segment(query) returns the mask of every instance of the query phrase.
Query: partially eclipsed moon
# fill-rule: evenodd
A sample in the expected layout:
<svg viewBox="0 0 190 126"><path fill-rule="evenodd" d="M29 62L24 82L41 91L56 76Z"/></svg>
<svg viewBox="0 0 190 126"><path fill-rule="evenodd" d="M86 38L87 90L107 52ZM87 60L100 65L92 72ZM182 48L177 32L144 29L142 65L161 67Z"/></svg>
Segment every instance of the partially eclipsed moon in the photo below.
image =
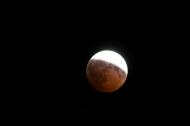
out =
<svg viewBox="0 0 190 126"><path fill-rule="evenodd" d="M92 86L94 88L99 91L106 92L112 92L117 90L123 85L126 80L128 73L128 68L126 63L123 57L119 54L115 52L109 50L105 50L97 53L89 60L86 70L87 78Z"/></svg>

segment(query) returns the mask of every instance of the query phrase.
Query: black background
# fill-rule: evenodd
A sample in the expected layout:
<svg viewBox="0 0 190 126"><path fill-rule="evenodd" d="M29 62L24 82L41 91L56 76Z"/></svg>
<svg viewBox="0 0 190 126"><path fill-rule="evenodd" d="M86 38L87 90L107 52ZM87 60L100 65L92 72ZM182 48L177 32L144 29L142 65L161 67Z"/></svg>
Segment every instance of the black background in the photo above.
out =
<svg viewBox="0 0 190 126"><path fill-rule="evenodd" d="M15 51L11 55L12 61L9 66L15 71L10 73L16 77L12 80L18 83L17 85L11 85L9 89L16 93L10 97L14 100L15 117L19 112L22 116L29 115L35 120L43 120L50 119L63 120L67 118L73 119L82 117L82 120L103 118L108 117L112 118L117 117L124 117L119 119L135 123L132 120L146 121L151 120L168 120L167 116L175 115L180 109L174 110L175 103L178 102L180 90L179 85L183 82L179 78L180 75L176 74L179 69L176 65L181 63L184 55L180 53L182 49L181 43L183 36L179 33L181 25L175 25L179 18L175 18L177 13L170 10L162 12L160 9L149 9L134 7L126 9L124 7L117 13L113 12L97 13L92 12L88 13L83 13L87 11L67 11L60 9L52 11L46 11L42 10L37 12L32 11L28 11L24 13L15 12L14 16L9 24L10 31L13 35L9 38L17 42L9 44L9 48ZM92 55L99 51L106 49L114 50L122 55L125 59L128 65L129 72L128 77L123 87L114 93L102 93L94 90L90 85L86 77L86 66Z"/></svg>
<svg viewBox="0 0 190 126"><path fill-rule="evenodd" d="M137 115L141 117L144 113L151 114L155 112L159 112L162 108L163 94L165 98L166 96L165 92L167 89L168 84L164 85L164 83L168 81L163 79L164 77L165 62L167 59L167 55L164 51L165 47L159 41L166 38L159 36L159 31L151 30L159 28L156 26L145 26L146 22L142 26L131 21L127 23L130 25L126 27L124 25L112 26L112 24L101 24L101 26L87 26L83 24L82 26L75 25L67 28L64 32L59 31L54 31L54 28L48 29L47 31L43 30L38 33L41 36L36 38L32 41L38 40L32 45L33 49L30 46L32 59L28 61L30 65L29 67L31 71L31 81L30 86L27 85L32 102L37 110L37 113L47 114L56 113L57 116L62 113L78 118L80 117L89 118L92 116L98 116L102 117L106 116L111 117L116 115L120 116L124 115L127 117L132 117ZM104 49L112 49L124 56L129 68L129 74L125 85L118 91L110 94L102 93L95 91L90 86L86 78L86 74L85 72L87 63L93 54ZM160 52L160 47L162 48L162 52Z"/></svg>

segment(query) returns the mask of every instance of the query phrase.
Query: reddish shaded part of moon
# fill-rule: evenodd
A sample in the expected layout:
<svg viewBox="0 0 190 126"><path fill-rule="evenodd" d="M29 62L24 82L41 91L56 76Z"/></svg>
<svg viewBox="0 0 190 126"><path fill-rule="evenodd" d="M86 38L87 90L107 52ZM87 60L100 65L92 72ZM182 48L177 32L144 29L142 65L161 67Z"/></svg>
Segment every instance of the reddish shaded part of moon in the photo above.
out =
<svg viewBox="0 0 190 126"><path fill-rule="evenodd" d="M104 60L92 59L88 62L86 70L87 78L90 83L92 86L94 88L99 91L104 92L113 92L117 90L123 85L126 80L127 76L127 73L126 73L119 67L109 62L103 61Z"/></svg>

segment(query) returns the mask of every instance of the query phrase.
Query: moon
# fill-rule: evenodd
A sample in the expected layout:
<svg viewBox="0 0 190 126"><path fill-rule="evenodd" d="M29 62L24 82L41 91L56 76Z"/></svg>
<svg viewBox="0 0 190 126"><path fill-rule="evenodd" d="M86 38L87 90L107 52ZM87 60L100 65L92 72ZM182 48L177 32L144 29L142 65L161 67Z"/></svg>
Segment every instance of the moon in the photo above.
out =
<svg viewBox="0 0 190 126"><path fill-rule="evenodd" d="M87 65L86 70L86 75L88 80L93 88L101 92L113 92L119 89L123 85L127 78L128 73L128 69L127 64L124 59L121 55L113 51L109 50L105 50L98 52L92 56Z"/></svg>

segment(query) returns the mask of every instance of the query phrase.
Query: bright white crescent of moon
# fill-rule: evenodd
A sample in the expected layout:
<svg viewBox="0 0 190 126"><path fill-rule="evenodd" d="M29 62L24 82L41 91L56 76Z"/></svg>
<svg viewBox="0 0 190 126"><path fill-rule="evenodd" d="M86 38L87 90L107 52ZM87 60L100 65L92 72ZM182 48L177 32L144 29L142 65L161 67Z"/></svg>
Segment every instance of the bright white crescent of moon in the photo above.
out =
<svg viewBox="0 0 190 126"><path fill-rule="evenodd" d="M124 59L121 55L113 51L109 50L103 50L105 51L101 51L95 54L91 59L103 60L104 61L109 62L121 68L126 74L128 73L128 69L127 64Z"/></svg>

